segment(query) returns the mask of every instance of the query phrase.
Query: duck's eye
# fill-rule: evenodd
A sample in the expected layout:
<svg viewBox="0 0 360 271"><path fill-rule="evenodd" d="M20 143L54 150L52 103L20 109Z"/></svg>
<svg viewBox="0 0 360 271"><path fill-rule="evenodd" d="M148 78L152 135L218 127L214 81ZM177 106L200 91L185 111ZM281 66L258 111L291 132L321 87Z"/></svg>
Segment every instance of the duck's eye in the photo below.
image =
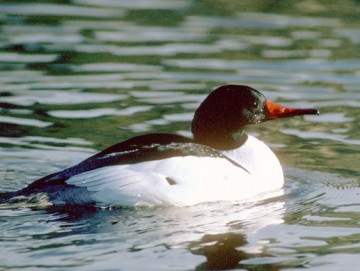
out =
<svg viewBox="0 0 360 271"><path fill-rule="evenodd" d="M258 103L255 101L253 104L254 107L257 107Z"/></svg>

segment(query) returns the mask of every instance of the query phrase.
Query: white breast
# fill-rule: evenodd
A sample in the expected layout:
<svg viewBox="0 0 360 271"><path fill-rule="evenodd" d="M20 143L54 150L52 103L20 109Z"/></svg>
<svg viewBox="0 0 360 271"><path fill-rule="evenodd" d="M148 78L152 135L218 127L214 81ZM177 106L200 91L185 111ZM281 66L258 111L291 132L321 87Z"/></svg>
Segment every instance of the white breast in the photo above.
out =
<svg viewBox="0 0 360 271"><path fill-rule="evenodd" d="M228 151L222 151L223 154L231 158L243 166L250 171L251 175L259 182L265 191L281 188L283 186L284 180L282 167L278 159L269 147L264 143L253 136L249 135L247 141L240 148Z"/></svg>

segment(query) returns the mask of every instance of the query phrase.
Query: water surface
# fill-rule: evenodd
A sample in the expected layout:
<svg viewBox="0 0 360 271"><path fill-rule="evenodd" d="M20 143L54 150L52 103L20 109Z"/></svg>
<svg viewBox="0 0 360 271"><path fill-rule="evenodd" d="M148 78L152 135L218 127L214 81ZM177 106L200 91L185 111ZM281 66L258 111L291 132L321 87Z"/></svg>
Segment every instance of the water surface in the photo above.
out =
<svg viewBox="0 0 360 271"><path fill-rule="evenodd" d="M9 270L193 270L220 269L259 270L357 270L360 247L360 187L359 183L360 145L359 115L360 111L360 6L358 1L347 0L340 5L323 1L296 1L273 3L266 1L204 1L174 0L120 1L75 0L71 1L9 1L0 4L0 190L16 190L38 178L78 162L107 146L136 135L153 132L165 132L189 135L193 112L208 93L217 86L230 83L247 84L262 91L269 99L289 106L318 108L322 115L279 120L248 128L248 132L256 136L273 148L284 167L286 180L284 194L265 201L242 203L216 203L187 207L166 207L104 210L64 209L48 206L43 199L0 206L0 269Z"/></svg>

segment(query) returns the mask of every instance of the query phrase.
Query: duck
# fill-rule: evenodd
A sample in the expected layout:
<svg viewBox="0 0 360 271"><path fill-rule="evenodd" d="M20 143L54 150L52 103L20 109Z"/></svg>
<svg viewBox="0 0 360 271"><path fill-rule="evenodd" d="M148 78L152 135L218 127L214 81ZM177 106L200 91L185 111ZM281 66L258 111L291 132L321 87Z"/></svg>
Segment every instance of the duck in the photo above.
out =
<svg viewBox="0 0 360 271"><path fill-rule="evenodd" d="M192 138L176 134L158 133L147 134L134 137L109 147L77 164L39 179L17 191L0 193L0 202L22 197L31 197L38 194L46 195L51 204L56 206L79 205L103 207L118 206L146 206L165 205L188 206L207 202L230 201L246 201L282 188L284 184L283 169L277 157L265 143L244 131L246 126L282 118L313 114L319 114L318 110L310 108L293 108L280 105L269 100L257 90L245 85L228 84L217 88L210 93L196 110L191 124Z"/></svg>

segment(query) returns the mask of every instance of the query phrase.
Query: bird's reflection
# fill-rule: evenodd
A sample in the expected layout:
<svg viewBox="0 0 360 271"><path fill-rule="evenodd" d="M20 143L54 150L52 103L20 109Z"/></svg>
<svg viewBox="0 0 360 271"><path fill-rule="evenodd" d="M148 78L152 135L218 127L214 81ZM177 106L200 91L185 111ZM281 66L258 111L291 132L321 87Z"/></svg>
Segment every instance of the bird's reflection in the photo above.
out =
<svg viewBox="0 0 360 271"><path fill-rule="evenodd" d="M285 211L283 193L275 197L251 203L216 203L185 207L121 208L102 210L93 207L75 206L56 207L52 206L26 206L44 218L44 225L52 227L47 231L32 235L32 239L43 240L63 238L70 243L64 242L63 246L74 243L84 245L96 246L104 242L109 244L110 253L120 254L123 258L130 253L137 253L141 255L150 255L160 247L164 247L164 257L166 257L166 252L175 249L179 249L189 255L198 255L204 257L194 257L199 260L194 265L195 270L226 270L233 269L256 270L279 270L279 266L270 259L271 255L266 254L262 241L258 239L257 232L270 225L283 223L283 216Z"/></svg>
<svg viewBox="0 0 360 271"><path fill-rule="evenodd" d="M264 257L272 257L264 253L248 253L241 249L247 244L245 236L241 234L233 233L225 233L223 234L208 234L203 236L199 241L193 242L189 245L189 249L193 254L202 255L206 257L206 261L198 266L197 266L196 270L228 270L232 269L257 270L269 270L273 271L280 269L276 264L261 264L253 265L243 264L242 261L253 258Z"/></svg>

